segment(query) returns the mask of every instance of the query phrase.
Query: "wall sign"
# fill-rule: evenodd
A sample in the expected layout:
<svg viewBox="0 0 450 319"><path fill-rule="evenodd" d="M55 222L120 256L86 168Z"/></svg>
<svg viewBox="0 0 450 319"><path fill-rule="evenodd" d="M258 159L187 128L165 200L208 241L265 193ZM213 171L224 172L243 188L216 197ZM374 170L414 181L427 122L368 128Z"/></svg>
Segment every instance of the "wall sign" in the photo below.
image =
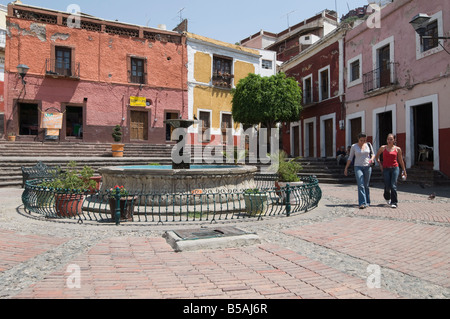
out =
<svg viewBox="0 0 450 319"><path fill-rule="evenodd" d="M141 107L146 107L147 105L147 99L144 97L131 96L130 99L130 106Z"/></svg>

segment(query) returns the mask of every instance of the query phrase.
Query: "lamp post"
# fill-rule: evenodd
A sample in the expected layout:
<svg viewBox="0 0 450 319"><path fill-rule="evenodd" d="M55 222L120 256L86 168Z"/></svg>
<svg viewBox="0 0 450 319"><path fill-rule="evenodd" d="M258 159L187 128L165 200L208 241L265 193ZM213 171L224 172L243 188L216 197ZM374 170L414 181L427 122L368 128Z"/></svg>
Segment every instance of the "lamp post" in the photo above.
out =
<svg viewBox="0 0 450 319"><path fill-rule="evenodd" d="M29 69L29 67L27 65L21 64L17 66L18 73L20 76L22 80L23 85L27 84L26 83L26 81L24 79Z"/></svg>
<svg viewBox="0 0 450 319"><path fill-rule="evenodd" d="M432 18L426 14L422 13L418 13L410 22L410 23L421 38L421 40L426 39L433 39L446 40L450 39L450 37L446 37L438 36L439 37L425 35L427 29L426 27L429 22Z"/></svg>

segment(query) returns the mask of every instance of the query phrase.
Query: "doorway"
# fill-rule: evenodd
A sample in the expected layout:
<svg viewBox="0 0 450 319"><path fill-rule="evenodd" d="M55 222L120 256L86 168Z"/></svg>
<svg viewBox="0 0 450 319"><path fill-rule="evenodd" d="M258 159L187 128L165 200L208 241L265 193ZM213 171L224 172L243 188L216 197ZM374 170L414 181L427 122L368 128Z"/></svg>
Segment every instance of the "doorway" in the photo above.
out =
<svg viewBox="0 0 450 319"><path fill-rule="evenodd" d="M334 130L333 119L328 119L323 122L324 127L325 157L334 157L334 139L333 132Z"/></svg>
<svg viewBox="0 0 450 319"><path fill-rule="evenodd" d="M389 112L385 112L377 114L378 128L378 135L375 146L381 147L379 146L384 145L387 143L387 138L388 134L392 133L396 134L395 133L393 129L393 118L392 111L387 111Z"/></svg>
<svg viewBox="0 0 450 319"><path fill-rule="evenodd" d="M415 106L412 108L413 122L414 135L413 136L414 144L413 142L414 158L417 164L431 164L428 166L432 167L434 155L433 153L434 149L433 126L433 108L432 103L428 103L421 105Z"/></svg>
<svg viewBox="0 0 450 319"><path fill-rule="evenodd" d="M38 135L39 125L39 116L38 105L36 104L23 103L19 103L19 109L18 107L19 117L19 135L35 136Z"/></svg>
<svg viewBox="0 0 450 319"><path fill-rule="evenodd" d="M148 112L138 111L130 111L130 121L131 119L130 128L130 139L136 141L147 141L148 139Z"/></svg>
<svg viewBox="0 0 450 319"><path fill-rule="evenodd" d="M66 137L80 139L82 139L83 135L83 107L79 106L66 106Z"/></svg>
<svg viewBox="0 0 450 319"><path fill-rule="evenodd" d="M172 141L172 133L174 129L172 125L168 124L165 125L166 135L166 140L167 142ZM178 119L179 118L179 114L174 112L167 112L165 116L165 119L168 120Z"/></svg>
<svg viewBox="0 0 450 319"><path fill-rule="evenodd" d="M230 129L230 130L233 128L232 123L232 115L228 113L222 113L221 116L221 126L222 138L222 142L224 145L227 144L234 144L234 141L233 134L231 134L227 138L227 130Z"/></svg>
<svg viewBox="0 0 450 319"><path fill-rule="evenodd" d="M298 125L293 127L293 135L294 157L299 157L300 155L300 126Z"/></svg>
<svg viewBox="0 0 450 319"><path fill-rule="evenodd" d="M351 128L350 127L351 134L350 145L354 144L358 142L358 136L362 131L362 119L363 118L359 117L350 120L350 124Z"/></svg>

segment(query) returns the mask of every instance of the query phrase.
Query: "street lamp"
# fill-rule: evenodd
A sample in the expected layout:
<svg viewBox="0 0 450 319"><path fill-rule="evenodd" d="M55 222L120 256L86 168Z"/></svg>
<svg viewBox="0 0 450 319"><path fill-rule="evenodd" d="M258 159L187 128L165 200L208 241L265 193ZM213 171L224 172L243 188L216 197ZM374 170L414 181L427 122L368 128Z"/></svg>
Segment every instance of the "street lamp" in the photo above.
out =
<svg viewBox="0 0 450 319"><path fill-rule="evenodd" d="M17 66L18 73L21 77L23 85L27 84L26 83L26 81L24 79L29 69L29 67L27 65L21 64Z"/></svg>
<svg viewBox="0 0 450 319"><path fill-rule="evenodd" d="M431 19L431 17L426 14L422 13L420 13L414 17L413 18L410 22L411 26L412 25L416 32L421 38L421 40L424 39L441 39L445 40L450 39L450 37L445 37L437 36L439 37L425 35L427 30L426 26Z"/></svg>

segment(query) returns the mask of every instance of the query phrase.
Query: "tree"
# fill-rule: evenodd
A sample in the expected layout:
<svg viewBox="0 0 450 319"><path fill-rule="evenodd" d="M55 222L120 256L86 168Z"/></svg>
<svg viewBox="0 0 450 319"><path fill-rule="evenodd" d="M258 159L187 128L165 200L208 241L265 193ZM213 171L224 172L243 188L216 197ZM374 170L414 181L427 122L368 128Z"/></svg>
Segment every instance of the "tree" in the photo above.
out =
<svg viewBox="0 0 450 319"><path fill-rule="evenodd" d="M274 127L278 122L298 121L302 107L301 105L302 93L301 89L295 79L286 77L286 73L279 73L270 77L265 77L255 74L249 74L246 78L242 79L232 91L232 114L234 121L240 123L248 125L256 125L260 124L269 129Z"/></svg>

